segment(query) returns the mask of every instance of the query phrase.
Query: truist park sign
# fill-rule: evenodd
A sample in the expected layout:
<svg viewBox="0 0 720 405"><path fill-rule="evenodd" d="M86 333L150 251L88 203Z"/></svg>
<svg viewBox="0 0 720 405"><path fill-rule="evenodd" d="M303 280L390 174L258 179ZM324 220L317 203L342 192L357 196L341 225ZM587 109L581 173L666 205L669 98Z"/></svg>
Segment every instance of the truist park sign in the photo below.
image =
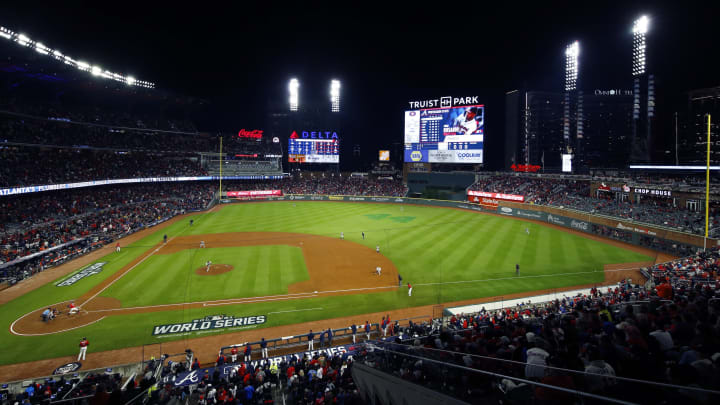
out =
<svg viewBox="0 0 720 405"><path fill-rule="evenodd" d="M409 103L410 109L437 108L448 108L458 106L474 105L479 104L479 96L468 96L460 97L446 96L435 99L431 99L416 101L410 101Z"/></svg>

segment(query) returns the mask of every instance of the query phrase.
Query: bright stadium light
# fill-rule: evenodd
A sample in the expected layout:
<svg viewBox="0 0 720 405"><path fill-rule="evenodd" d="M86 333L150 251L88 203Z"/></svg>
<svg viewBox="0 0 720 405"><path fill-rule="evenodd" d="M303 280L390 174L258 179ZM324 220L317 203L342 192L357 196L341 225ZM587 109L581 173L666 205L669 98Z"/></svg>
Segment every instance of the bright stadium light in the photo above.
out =
<svg viewBox="0 0 720 405"><path fill-rule="evenodd" d="M299 83L297 79L294 78L290 80L288 88L289 90L289 105L290 111L298 111L299 97L299 93L298 89L299 87Z"/></svg>
<svg viewBox="0 0 720 405"><path fill-rule="evenodd" d="M39 53L48 55L47 54L49 53L48 50L42 43L38 42L35 45L35 50Z"/></svg>
<svg viewBox="0 0 720 405"><path fill-rule="evenodd" d="M638 19L634 22L633 29L633 33L646 34L648 30L649 24L649 19L647 16L643 15Z"/></svg>
<svg viewBox="0 0 720 405"><path fill-rule="evenodd" d="M127 84L130 85L134 85L136 80L134 77L130 76L128 76L126 80Z"/></svg>
<svg viewBox="0 0 720 405"><path fill-rule="evenodd" d="M632 72L633 76L638 76L644 74L646 71L646 36L649 26L649 18L646 16L642 16L636 20L633 25L633 51Z"/></svg>
<svg viewBox="0 0 720 405"><path fill-rule="evenodd" d="M330 93L331 99L331 112L340 112L340 80L332 80L331 83Z"/></svg>
<svg viewBox="0 0 720 405"><path fill-rule="evenodd" d="M23 34L18 34L17 39L17 41L20 45L27 46L29 45L31 41L28 37Z"/></svg>
<svg viewBox="0 0 720 405"><path fill-rule="evenodd" d="M566 47L565 56L566 54L565 79L565 90L568 91L576 89L578 74L578 58L580 50L578 41L575 41Z"/></svg>
<svg viewBox="0 0 720 405"><path fill-rule="evenodd" d="M39 42L34 41L24 34L18 34L4 27L0 26L0 37L3 37L22 46L34 48L36 52L52 57L69 65L77 68L83 71L89 72L95 76L99 76L131 85L148 88L154 88L155 84L150 82L132 79L128 78L121 74L102 69L97 66L92 66L85 62L77 61L72 58Z"/></svg>

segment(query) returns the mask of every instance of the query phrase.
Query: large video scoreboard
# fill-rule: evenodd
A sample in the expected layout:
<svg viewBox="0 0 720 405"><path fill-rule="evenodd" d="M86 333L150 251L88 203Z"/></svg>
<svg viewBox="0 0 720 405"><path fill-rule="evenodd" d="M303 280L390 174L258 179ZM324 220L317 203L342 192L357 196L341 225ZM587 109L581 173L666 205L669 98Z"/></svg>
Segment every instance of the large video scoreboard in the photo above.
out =
<svg viewBox="0 0 720 405"><path fill-rule="evenodd" d="M470 100L476 101L477 97L458 98L444 97L438 100L427 100L423 102L410 102L411 106L430 107L405 111L405 145L404 162L453 163L483 163L484 119L484 104L475 104L456 106Z"/></svg>
<svg viewBox="0 0 720 405"><path fill-rule="evenodd" d="M339 163L339 139L337 133L332 131L321 132L315 131L293 131L288 141L288 162L293 163Z"/></svg>

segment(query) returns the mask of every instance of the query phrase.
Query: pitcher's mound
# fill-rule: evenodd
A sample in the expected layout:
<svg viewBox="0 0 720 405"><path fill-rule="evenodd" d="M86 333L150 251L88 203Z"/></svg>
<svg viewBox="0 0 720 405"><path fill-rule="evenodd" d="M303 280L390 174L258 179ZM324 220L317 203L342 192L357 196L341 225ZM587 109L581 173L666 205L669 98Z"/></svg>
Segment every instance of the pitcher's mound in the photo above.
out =
<svg viewBox="0 0 720 405"><path fill-rule="evenodd" d="M210 276L222 274L230 271L234 268L232 265L224 264L212 264L208 272L206 266L203 266L195 270L195 274L202 276Z"/></svg>

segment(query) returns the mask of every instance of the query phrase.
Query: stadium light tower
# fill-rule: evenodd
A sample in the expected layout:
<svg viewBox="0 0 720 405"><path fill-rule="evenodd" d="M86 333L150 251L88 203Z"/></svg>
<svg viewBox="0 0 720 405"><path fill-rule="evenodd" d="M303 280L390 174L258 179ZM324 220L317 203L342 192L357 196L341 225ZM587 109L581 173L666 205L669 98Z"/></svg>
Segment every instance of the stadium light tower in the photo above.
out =
<svg viewBox="0 0 720 405"><path fill-rule="evenodd" d="M330 88L331 106L331 112L340 112L340 80L332 80Z"/></svg>
<svg viewBox="0 0 720 405"><path fill-rule="evenodd" d="M298 91L299 83L297 79L294 78L290 80L288 88L289 92L289 107L290 111L298 111L299 97Z"/></svg>
<svg viewBox="0 0 720 405"><path fill-rule="evenodd" d="M633 100L633 135L631 161L646 163L650 160L649 146L651 142L652 124L655 112L654 75L648 73L648 66L646 48L646 36L649 30L650 19L645 14L634 21L632 28L633 40L632 52Z"/></svg>
<svg viewBox="0 0 720 405"><path fill-rule="evenodd" d="M578 74L578 58L580 50L578 41L576 41L571 44L567 46L565 53L566 57L565 80L565 90L568 91L574 90L576 89Z"/></svg>
<svg viewBox="0 0 720 405"><path fill-rule="evenodd" d="M642 16L635 21L633 27L633 62L632 66L633 68L632 72L633 76L636 76L644 74L646 70L646 41L645 36L649 27L649 18L646 16Z"/></svg>

